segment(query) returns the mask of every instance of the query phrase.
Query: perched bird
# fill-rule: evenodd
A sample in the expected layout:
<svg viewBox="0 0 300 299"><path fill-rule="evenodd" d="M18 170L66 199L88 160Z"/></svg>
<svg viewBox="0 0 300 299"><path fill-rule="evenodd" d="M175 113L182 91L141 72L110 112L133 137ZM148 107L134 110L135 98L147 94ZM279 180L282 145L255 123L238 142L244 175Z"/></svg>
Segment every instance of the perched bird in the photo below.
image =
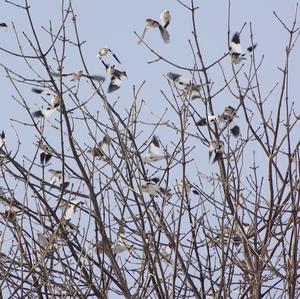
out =
<svg viewBox="0 0 300 299"><path fill-rule="evenodd" d="M41 248L45 248L48 247L49 243L50 243L48 238L45 235L45 234L38 232L37 235L38 238L38 242Z"/></svg>
<svg viewBox="0 0 300 299"><path fill-rule="evenodd" d="M75 199L71 201L67 201L62 199L61 204L60 202L59 208L63 209L64 213L63 214L63 218L67 221L71 220L72 217L76 211L76 208L80 205L84 204L85 203L81 200L83 199Z"/></svg>
<svg viewBox="0 0 300 299"><path fill-rule="evenodd" d="M123 224L120 224L116 242L111 246L112 251L114 254L118 254L123 252L126 251L127 251L131 248L128 248L124 241L125 237L125 229Z"/></svg>
<svg viewBox="0 0 300 299"><path fill-rule="evenodd" d="M109 146L111 142L110 137L107 135L105 135L98 145L93 148L88 150L87 152L95 157L95 159L100 160L107 161L109 160L108 155Z"/></svg>
<svg viewBox="0 0 300 299"><path fill-rule="evenodd" d="M69 73L63 73L65 74L59 73L51 72L52 75L56 77L72 77L71 80L72 81L78 81L83 77L96 81L103 82L105 81L105 77L98 75L88 75L83 73L83 70L80 70L75 72Z"/></svg>
<svg viewBox="0 0 300 299"><path fill-rule="evenodd" d="M38 146L40 154L40 162L42 165L48 163L51 158L52 158L53 154L53 152L51 148L46 144L45 144L41 141L37 143L34 144Z"/></svg>
<svg viewBox="0 0 300 299"><path fill-rule="evenodd" d="M170 197L171 195L170 190L163 188L158 184L160 180L159 178L155 177L142 182L141 187L142 192L148 193L149 195L153 196Z"/></svg>
<svg viewBox="0 0 300 299"><path fill-rule="evenodd" d="M63 178L63 174L62 171L51 169L50 169L48 170L51 175L50 180L50 184L53 185L57 183L61 183L60 186L62 188L67 188L69 185L71 183L65 180L64 184L62 185Z"/></svg>
<svg viewBox="0 0 300 299"><path fill-rule="evenodd" d="M166 29L170 23L171 19L171 15L169 10L167 10L163 11L160 15L160 19L163 25L163 28Z"/></svg>
<svg viewBox="0 0 300 299"><path fill-rule="evenodd" d="M101 48L98 53L97 56L98 58L103 59L101 58L107 55L108 55L109 52L120 65L121 63L117 56L113 53L111 49L107 47L103 47L105 48Z"/></svg>
<svg viewBox="0 0 300 299"><path fill-rule="evenodd" d="M239 64L241 61L246 59L245 55L247 54L245 53L244 53L240 43L240 35L237 31L232 37L229 47L229 52L230 58L232 63L237 64ZM256 48L257 44L250 46L247 48L247 52L250 53Z"/></svg>
<svg viewBox="0 0 300 299"><path fill-rule="evenodd" d="M158 21L151 19L146 19L146 25L141 37L138 43L139 45L143 40L147 31L151 28L158 28L161 34L161 36L163 40L165 43L169 43L170 39L169 33L168 32Z"/></svg>
<svg viewBox="0 0 300 299"><path fill-rule="evenodd" d="M173 251L171 247L167 245L163 245L159 251L159 255L163 258L161 259L172 265L174 265L175 264L173 259L172 256Z"/></svg>
<svg viewBox="0 0 300 299"><path fill-rule="evenodd" d="M0 23L0 27L3 28L8 28L8 25L5 23Z"/></svg>
<svg viewBox="0 0 300 299"><path fill-rule="evenodd" d="M150 163L158 161L163 159L166 158L166 155L162 154L161 153L159 141L157 137L158 136L153 135L153 136L148 148L148 153L144 155L143 154L142 160L146 163Z"/></svg>
<svg viewBox="0 0 300 299"><path fill-rule="evenodd" d="M223 151L224 146L224 142L220 140L211 140L209 144L209 160L210 160L213 153L215 154L215 156L212 163L214 163L219 160L221 159Z"/></svg>
<svg viewBox="0 0 300 299"><path fill-rule="evenodd" d="M111 249L114 255L127 251L130 251L135 248L134 247L133 245L129 246L125 243L125 230L124 225L120 223L116 241L114 242L110 239L108 239L108 245L107 243L103 244L105 243L101 240L98 241L97 244L98 249L107 253L106 246L107 248L107 245L111 246Z"/></svg>
<svg viewBox="0 0 300 299"><path fill-rule="evenodd" d="M183 93L188 96L190 96L192 100L199 98L201 98L201 93L203 90L204 86L205 86L211 83L200 84L196 84L185 78L182 75L171 72L169 72L168 74L167 72L167 77L173 81L173 82L178 84L182 86L183 88Z"/></svg>
<svg viewBox="0 0 300 299"><path fill-rule="evenodd" d="M180 194L185 194L186 191L187 195L188 197L189 195L192 190L192 193L196 195L200 195L199 191L191 184L187 178L186 178L183 180L178 181L177 186L176 186Z"/></svg>
<svg viewBox="0 0 300 299"><path fill-rule="evenodd" d="M108 89L108 93L110 93L120 88L121 84L121 81L125 78L127 78L127 73L124 71L117 70L115 67L115 65L110 65L106 64L103 60L101 60L106 69L106 72L111 76L111 80Z"/></svg>

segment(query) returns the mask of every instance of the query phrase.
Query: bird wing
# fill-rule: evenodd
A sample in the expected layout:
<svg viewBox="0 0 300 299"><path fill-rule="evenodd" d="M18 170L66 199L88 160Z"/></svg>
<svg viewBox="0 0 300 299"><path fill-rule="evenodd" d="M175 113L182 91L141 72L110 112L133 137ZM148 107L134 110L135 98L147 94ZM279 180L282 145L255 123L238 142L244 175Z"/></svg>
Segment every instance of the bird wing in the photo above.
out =
<svg viewBox="0 0 300 299"><path fill-rule="evenodd" d="M118 78L114 76L112 76L111 79L108 89L108 93L114 92L115 91L120 88L121 84L121 80Z"/></svg>

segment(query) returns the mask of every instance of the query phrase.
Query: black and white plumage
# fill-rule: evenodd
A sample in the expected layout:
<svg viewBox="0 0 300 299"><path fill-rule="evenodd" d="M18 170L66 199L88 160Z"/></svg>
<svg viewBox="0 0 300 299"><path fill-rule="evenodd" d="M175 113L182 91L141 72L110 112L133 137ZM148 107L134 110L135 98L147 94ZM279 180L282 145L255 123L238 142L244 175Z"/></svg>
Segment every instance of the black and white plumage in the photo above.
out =
<svg viewBox="0 0 300 299"><path fill-rule="evenodd" d="M156 177L155 177L153 178L152 178L142 182L141 187L142 192L148 193L149 195L153 196L170 197L171 195L170 190L163 188L159 185L160 179Z"/></svg>
<svg viewBox="0 0 300 299"><path fill-rule="evenodd" d="M56 94L54 94L51 99L50 101L51 105L44 108L40 110L35 111L31 114L35 117L42 118L47 118L51 116L57 109L60 105L60 96ZM36 93L40 94L44 92L45 91L37 88L32 88L32 91ZM47 93L47 95L50 95L50 93Z"/></svg>
<svg viewBox="0 0 300 299"><path fill-rule="evenodd" d="M3 28L7 29L8 27L8 25L6 23L2 22L1 24L0 22L0 27Z"/></svg>
<svg viewBox="0 0 300 299"><path fill-rule="evenodd" d="M224 125L225 123L225 127L228 127L231 133L234 137L238 137L240 134L240 128L239 126L235 124L235 119L238 118L236 109L231 106L226 106L222 114L218 115L208 115L206 119L206 117L201 117L199 121L195 124L198 126L204 126L212 122L216 122L219 124L223 123Z"/></svg>
<svg viewBox="0 0 300 299"><path fill-rule="evenodd" d="M165 43L169 43L170 39L170 37L168 31L157 21L153 19L146 19L146 25L144 30L138 43L139 45L143 40L147 31L151 28L158 28L160 32L162 38Z"/></svg>
<svg viewBox="0 0 300 299"><path fill-rule="evenodd" d="M153 135L153 136L148 148L148 153L142 156L142 160L146 163L150 163L154 162L159 161L166 158L166 155L162 154L161 151L159 141L157 136Z"/></svg>
<svg viewBox="0 0 300 299"><path fill-rule="evenodd" d="M197 123L195 124L198 126L204 126L217 120L218 120L218 117L214 115L208 115L206 119L206 117L201 117Z"/></svg>
<svg viewBox="0 0 300 299"><path fill-rule="evenodd" d="M127 78L127 74L125 71L121 71L115 68L115 65L111 65L107 64L102 60L101 60L106 69L107 75L108 73L111 77L111 80L108 89L108 93L110 93L120 88L122 80L126 78Z"/></svg>
<svg viewBox="0 0 300 299"><path fill-rule="evenodd" d="M60 183L60 188L67 188L69 186L70 182L66 181L67 177L65 174L65 180L63 185L62 186L63 179L63 175L62 171L58 170L50 169L48 171L51 175L50 180L50 184L53 185L57 183Z"/></svg>
<svg viewBox="0 0 300 299"><path fill-rule="evenodd" d="M75 199L70 201L62 200L59 206L59 208L63 209L63 218L68 221L70 221L72 217L76 211L77 207L80 205L84 204L85 203L81 200L83 199Z"/></svg>
<svg viewBox="0 0 300 299"><path fill-rule="evenodd" d="M112 52L112 50L110 48L106 47L102 48L101 48L97 54L97 57L101 59L102 59L102 57L106 56L110 53L119 64L121 64L120 60L118 58L114 52Z"/></svg>
<svg viewBox="0 0 300 299"><path fill-rule="evenodd" d="M47 118L51 116L56 110L56 107L49 106L43 109L39 110L33 112L32 115L37 118Z"/></svg>
<svg viewBox="0 0 300 299"><path fill-rule="evenodd" d="M171 19L171 15L169 10L167 10L163 11L160 15L160 19L163 25L163 28L166 29L170 23Z"/></svg>
<svg viewBox="0 0 300 299"><path fill-rule="evenodd" d="M240 127L236 124L235 123L235 119L238 118L236 109L235 108L231 106L226 106L228 107L225 107L224 111L219 117L219 121L225 123L226 126L228 126L232 135L237 138L240 134Z"/></svg>
<svg viewBox="0 0 300 299"><path fill-rule="evenodd" d="M98 145L93 148L88 150L87 153L88 153L94 156L95 159L99 160L108 161L109 159L108 155L109 153L109 146L111 142L110 137L107 135L105 135Z"/></svg>
<svg viewBox="0 0 300 299"><path fill-rule="evenodd" d="M195 186L191 184L187 178L184 179L186 180L182 180L178 181L177 185L176 187L179 193L184 195L186 191L187 196L189 196L190 192L191 192L196 195L200 195L200 193Z"/></svg>
<svg viewBox="0 0 300 299"><path fill-rule="evenodd" d="M56 77L71 77L71 81L78 81L83 77L96 81L103 82L105 81L105 77L104 76L96 75L88 75L83 73L83 70L80 70L75 72L69 73L61 73L51 72L52 75Z"/></svg>
<svg viewBox="0 0 300 299"><path fill-rule="evenodd" d="M167 72L167 77L173 81L173 82L178 84L183 87L183 94L187 95L185 96L190 96L192 100L199 99L197 98L202 98L201 93L203 90L204 86L205 86L211 83L203 84L196 84L185 78L182 75L171 72L169 72L168 74Z"/></svg>
<svg viewBox="0 0 300 299"><path fill-rule="evenodd" d="M240 35L237 31L232 37L229 47L229 52L230 58L232 63L237 64L246 59L246 54L243 50L240 43ZM256 48L257 44L250 46L247 48L247 52L250 53Z"/></svg>
<svg viewBox="0 0 300 299"><path fill-rule="evenodd" d="M52 150L48 145L41 142L40 141L37 145L39 149L40 155L40 163L43 165L49 162L53 155L53 151Z"/></svg>
<svg viewBox="0 0 300 299"><path fill-rule="evenodd" d="M209 161L214 153L214 157L212 163L214 163L222 158L222 155L224 151L224 142L220 140L211 140L209 144Z"/></svg>

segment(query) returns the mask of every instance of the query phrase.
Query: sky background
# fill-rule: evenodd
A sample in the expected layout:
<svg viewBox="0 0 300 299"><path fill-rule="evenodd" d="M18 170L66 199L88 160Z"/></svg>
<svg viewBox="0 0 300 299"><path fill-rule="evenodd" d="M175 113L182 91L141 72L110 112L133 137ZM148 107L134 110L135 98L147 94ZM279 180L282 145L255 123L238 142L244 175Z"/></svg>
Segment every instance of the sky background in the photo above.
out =
<svg viewBox="0 0 300 299"><path fill-rule="evenodd" d="M150 115L149 110L160 116L167 106L162 96L161 89L170 95L168 84L164 77L169 71L180 73L189 78L189 73L181 71L161 61L150 64L146 63L157 58L143 45L137 45L138 39L133 32L142 33L146 18L159 19L160 12L168 8L172 15L172 21L168 28L170 35L170 44L164 44L157 29L149 30L146 35L145 40L154 50L167 59L184 67L193 68L193 57L188 41L192 39L191 18L188 11L175 0L134 0L126 1L72 0L77 17L80 39L86 41L82 48L90 74L105 75L105 69L96 56L99 49L105 46L110 47L122 62L120 69L127 71L128 79L122 82L122 88L107 97L111 103L120 97L116 108L123 116L133 101L132 91L133 85L139 86L145 79L145 84L140 95L149 109L142 112L143 120L149 122L157 120ZM253 40L258 44L255 54L258 62L264 56L264 61L259 75L263 83L261 87L264 95L280 80L282 75L277 67L285 64L285 46L289 38L282 26L275 18L273 10L288 24L292 22L297 1L268 0L238 1L231 1L231 18L230 27L231 33L239 31L245 22L248 22L241 36L241 44L246 48L251 44L249 28L251 22L254 36ZM209 65L227 52L227 1L215 0L213 1L198 1L199 8L196 12L198 37L205 64ZM24 52L29 55L33 54L32 49L25 44L24 32L32 39L32 35L25 13L2 1L0 5L0 21L9 24L9 30L0 30L0 47L15 52L19 52L11 23L13 22L22 42ZM12 134L11 123L22 133L23 127L9 120L14 119L25 121L30 119L21 106L16 104L12 97L18 95L6 77L4 70L0 67L0 79L2 107L1 109L0 126L7 134L7 141L14 145L16 141ZM51 44L48 34L40 26L48 28L50 20L55 32L61 23L61 0L29 1L33 20L44 50ZM17 73L21 73L28 78L37 78L21 58L13 57L0 51L0 63ZM77 50L68 45L65 67L66 73L83 69ZM42 106L40 96L32 93L29 85L19 85L23 96L33 111ZM220 114L227 105L237 106L237 102L226 90L214 100L215 111ZM27 128L22 137L23 142L22 149L24 155L32 156L33 133ZM223 81L220 69L216 66L208 72L210 79L214 83L213 92L223 85ZM300 68L300 59L294 59L290 69L291 76L290 86L299 85L297 73ZM197 167L209 173L211 171L207 162L207 152L202 150L197 158ZM165 145L174 137L165 127L158 127L157 133ZM33 68L43 76L47 75L39 62L32 62ZM297 88L290 88L290 101L297 101L299 96ZM231 68L231 61L227 58L221 63L229 76ZM67 20L67 33L75 41L71 21ZM278 98L275 94L267 106L271 111ZM199 103L194 103L200 114L204 114L204 106ZM151 128L145 127L140 142L151 132ZM51 53L47 58L55 71L56 64ZM93 101L90 107L95 110L102 110L98 102ZM49 143L55 143L56 135L46 137ZM172 120L172 110L166 114L166 119ZM240 118L242 135L245 129ZM106 90L109 80L105 80L104 86ZM297 45L294 54L300 52ZM86 97L84 88L81 96ZM109 57L107 61L114 62ZM295 107L299 109L299 103Z"/></svg>

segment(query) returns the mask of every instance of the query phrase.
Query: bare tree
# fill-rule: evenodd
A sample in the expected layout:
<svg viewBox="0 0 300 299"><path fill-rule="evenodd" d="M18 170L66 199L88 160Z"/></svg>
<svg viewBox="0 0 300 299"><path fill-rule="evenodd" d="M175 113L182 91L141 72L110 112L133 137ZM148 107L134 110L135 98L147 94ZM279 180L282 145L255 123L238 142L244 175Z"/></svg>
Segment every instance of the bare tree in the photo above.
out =
<svg viewBox="0 0 300 299"><path fill-rule="evenodd" d="M1 61L1 65L14 89L13 102L23 108L24 119L12 119L11 126L14 138L5 139L5 131L1 135L1 227L0 253L1 298L85 298L89 297L104 298L119 295L129 298L297 298L299 294L299 142L298 138L299 118L289 94L291 89L289 66L297 58L292 57L299 35L297 4L292 25L287 25L274 11L274 19L284 28L287 38L284 65L278 66L282 80L266 93L260 73L265 58L256 56L256 40L251 26L244 25L237 33L230 27L231 4L228 0L228 43L222 56L206 65L197 31L197 1L175 2L191 20L193 39L189 41L193 62L193 66L181 66L154 50L148 41L146 31L159 29L163 42L169 43L172 21L169 10L162 13L161 20L147 19L144 33L135 33L138 43L155 57L149 64L164 62L166 89L160 92L167 108L159 114L149 109L141 96L144 84L133 87L130 101L124 110L113 99L127 76L114 49L102 48L97 56L103 63L105 76L90 74L85 58L82 38L77 27L77 15L71 1L62 1L60 26L39 27L33 20L32 9L27 0L22 4L5 1L24 14L30 30L22 32L12 24L11 34L16 35L16 52L1 48L31 72L32 76L28 77ZM83 69L65 73L65 57L74 49L78 52ZM38 107L32 106L23 89L32 90L41 103ZM228 104L215 100L228 95L237 100L234 107ZM50 42L48 46L41 44L41 33L47 34ZM249 45L241 45L240 35L249 40ZM222 77L221 83L214 78L215 74Z"/></svg>

